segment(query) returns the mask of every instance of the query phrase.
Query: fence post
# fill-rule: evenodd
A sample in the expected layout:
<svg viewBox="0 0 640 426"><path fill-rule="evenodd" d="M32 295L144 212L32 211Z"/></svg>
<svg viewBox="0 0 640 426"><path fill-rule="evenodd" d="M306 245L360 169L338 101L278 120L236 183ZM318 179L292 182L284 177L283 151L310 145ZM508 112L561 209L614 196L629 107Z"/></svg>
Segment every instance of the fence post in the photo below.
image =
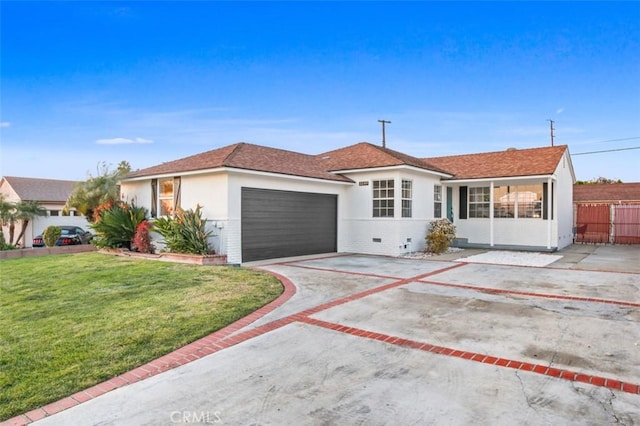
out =
<svg viewBox="0 0 640 426"><path fill-rule="evenodd" d="M615 225L614 227L615 221L615 207L613 203L611 203L610 206L610 225L609 223L610 229L610 233L609 242L610 244L614 244L615 240Z"/></svg>

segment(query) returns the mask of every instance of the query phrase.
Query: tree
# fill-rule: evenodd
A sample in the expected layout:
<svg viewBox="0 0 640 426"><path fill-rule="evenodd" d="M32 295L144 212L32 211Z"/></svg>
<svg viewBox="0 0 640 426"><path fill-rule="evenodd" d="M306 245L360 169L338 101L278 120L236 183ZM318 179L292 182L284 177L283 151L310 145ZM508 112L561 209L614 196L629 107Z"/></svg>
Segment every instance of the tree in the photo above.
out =
<svg viewBox="0 0 640 426"><path fill-rule="evenodd" d="M120 189L118 184L119 180L131 172L131 165L126 161L121 161L118 165L116 171L110 171L109 166L104 162L98 164L96 177L89 174L87 181L78 184L74 189L67 201L65 207L65 211L74 208L85 216L88 221L95 221L94 212L99 206L108 203L113 203L119 200L119 195Z"/></svg>
<svg viewBox="0 0 640 426"><path fill-rule="evenodd" d="M24 236L29 222L37 216L46 216L46 209L40 206L39 202L33 201L22 201L16 204L16 210L15 219L21 221L21 230L16 240L15 244L17 245Z"/></svg>
<svg viewBox="0 0 640 426"><path fill-rule="evenodd" d="M599 178L594 178L588 181L576 181L576 184L580 185L591 184L615 184L624 183L619 179L611 179L604 177L597 177Z"/></svg>
<svg viewBox="0 0 640 426"><path fill-rule="evenodd" d="M0 195L0 225L9 227L9 236L8 243L12 245L17 245L24 236L29 223L34 217L46 215L46 210L40 206L38 202L34 201L22 201L15 203L6 201L2 195ZM22 226L19 235L14 240L16 222L20 221Z"/></svg>
<svg viewBox="0 0 640 426"><path fill-rule="evenodd" d="M13 238L13 235L15 227L15 203L10 202L5 200L4 196L0 193L0 224L2 227L7 226L9 227L9 244Z"/></svg>

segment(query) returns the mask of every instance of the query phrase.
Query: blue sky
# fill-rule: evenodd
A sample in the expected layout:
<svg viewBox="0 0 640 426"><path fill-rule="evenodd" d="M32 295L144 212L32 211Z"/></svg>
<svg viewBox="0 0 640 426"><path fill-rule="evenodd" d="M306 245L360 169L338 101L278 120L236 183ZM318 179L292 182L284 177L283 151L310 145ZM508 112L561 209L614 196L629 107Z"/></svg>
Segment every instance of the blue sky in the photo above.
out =
<svg viewBox="0 0 640 426"><path fill-rule="evenodd" d="M550 145L548 118L555 121L555 144L568 144L572 154L617 149L623 151L573 156L576 177L584 181L599 176L640 182L640 148L640 128L640 2L206 2L25 2L1 1L0 6L1 31L0 96L1 175L7 175L82 180L104 160L113 166L127 159L135 170L241 141L314 154L364 141L381 143L380 119L388 119L387 146L418 157L438 156Z"/></svg>

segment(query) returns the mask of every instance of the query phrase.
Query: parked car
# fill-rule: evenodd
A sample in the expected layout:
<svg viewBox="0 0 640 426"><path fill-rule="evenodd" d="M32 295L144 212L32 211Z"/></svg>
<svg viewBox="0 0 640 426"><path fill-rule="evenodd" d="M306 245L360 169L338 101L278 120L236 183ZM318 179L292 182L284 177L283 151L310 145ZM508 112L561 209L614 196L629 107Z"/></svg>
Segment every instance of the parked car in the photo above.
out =
<svg viewBox="0 0 640 426"><path fill-rule="evenodd" d="M60 226L61 230L61 237L56 241L56 246L74 245L83 244L89 244L93 236L90 232L84 230L83 228L75 226ZM33 240L33 247L44 247L45 245L42 235L38 235Z"/></svg>

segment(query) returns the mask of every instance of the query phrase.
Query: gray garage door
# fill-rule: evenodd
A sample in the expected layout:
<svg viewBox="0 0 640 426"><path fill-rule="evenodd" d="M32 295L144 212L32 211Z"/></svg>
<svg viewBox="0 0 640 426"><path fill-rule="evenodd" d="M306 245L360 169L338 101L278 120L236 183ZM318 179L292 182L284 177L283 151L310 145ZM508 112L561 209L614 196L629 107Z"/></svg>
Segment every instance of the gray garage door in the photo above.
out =
<svg viewBox="0 0 640 426"><path fill-rule="evenodd" d="M242 188L241 210L242 230L242 262L293 256L335 252L337 248L337 195L246 188Z"/></svg>

